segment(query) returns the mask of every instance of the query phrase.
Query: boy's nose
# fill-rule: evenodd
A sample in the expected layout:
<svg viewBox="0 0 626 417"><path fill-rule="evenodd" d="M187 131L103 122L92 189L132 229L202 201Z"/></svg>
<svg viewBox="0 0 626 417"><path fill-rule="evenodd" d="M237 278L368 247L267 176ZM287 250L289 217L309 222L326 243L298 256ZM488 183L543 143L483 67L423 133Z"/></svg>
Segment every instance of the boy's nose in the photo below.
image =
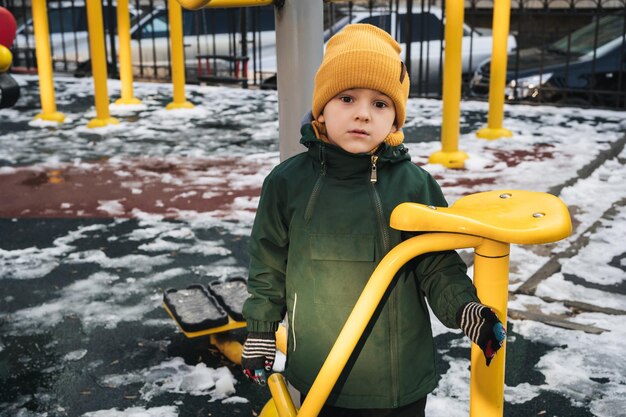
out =
<svg viewBox="0 0 626 417"><path fill-rule="evenodd" d="M370 115L369 108L366 106L360 105L356 110L355 115L355 119L363 121L369 121L370 119Z"/></svg>

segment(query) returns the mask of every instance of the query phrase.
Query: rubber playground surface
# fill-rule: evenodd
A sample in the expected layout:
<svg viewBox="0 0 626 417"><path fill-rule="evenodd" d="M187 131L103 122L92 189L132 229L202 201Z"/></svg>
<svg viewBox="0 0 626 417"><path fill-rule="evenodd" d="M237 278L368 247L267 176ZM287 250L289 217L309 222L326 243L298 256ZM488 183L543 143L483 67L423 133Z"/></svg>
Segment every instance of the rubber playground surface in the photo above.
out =
<svg viewBox="0 0 626 417"><path fill-rule="evenodd" d="M269 397L269 390L251 385L205 338L186 339L161 306L162 290L246 275L248 259L246 247L263 178L278 162L277 93L217 87L187 87L187 98L197 105L191 110L165 111L171 96L170 85L138 83L134 92L145 104L128 109L111 108L122 124L94 130L85 127L94 114L90 80L67 78L56 79L57 105L69 121L59 125L31 121L39 109L36 77L17 77L23 96L16 107L0 112L0 416L248 416L257 415ZM428 156L440 148L441 101L412 98L407 107L406 141L413 160L437 177L450 204L469 193L505 189L522 189L555 193L568 205L574 224L574 235L558 243L540 246L512 246L511 261L505 416L626 416L626 362L624 358L626 303L626 150L626 113L604 110L523 106L506 106L505 126L514 132L514 138L490 142L476 139L473 133L486 123L487 103L462 102L460 149L471 155L464 170L450 170L427 164ZM446 329L433 318L438 352L439 387L428 398L427 415L449 417L469 415L469 341L458 332ZM111 98L119 97L119 83L109 82ZM237 330L232 337L242 338L244 333ZM462 254L471 265L471 253Z"/></svg>

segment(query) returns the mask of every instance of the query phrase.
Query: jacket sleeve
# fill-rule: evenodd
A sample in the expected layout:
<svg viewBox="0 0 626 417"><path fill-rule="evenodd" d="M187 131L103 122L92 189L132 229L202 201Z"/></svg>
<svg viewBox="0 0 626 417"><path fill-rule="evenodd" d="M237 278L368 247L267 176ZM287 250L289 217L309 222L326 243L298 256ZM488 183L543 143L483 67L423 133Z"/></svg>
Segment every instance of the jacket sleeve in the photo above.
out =
<svg viewBox="0 0 626 417"><path fill-rule="evenodd" d="M249 245L250 261L248 283L249 298L245 302L243 308L243 314L247 322L248 331L261 332L276 331L286 312L285 282L288 248L288 226L283 213L285 206L279 193L280 188L277 183L275 176L270 173L264 182Z"/></svg>
<svg viewBox="0 0 626 417"><path fill-rule="evenodd" d="M467 275L467 267L456 251L445 251L424 254L415 259L415 270L421 291L425 294L431 308L440 321L449 328L458 328L456 321L456 314L459 308L468 302L473 301L479 302L473 282ZM426 200L422 203L442 207L448 207L439 186L429 174L422 194Z"/></svg>

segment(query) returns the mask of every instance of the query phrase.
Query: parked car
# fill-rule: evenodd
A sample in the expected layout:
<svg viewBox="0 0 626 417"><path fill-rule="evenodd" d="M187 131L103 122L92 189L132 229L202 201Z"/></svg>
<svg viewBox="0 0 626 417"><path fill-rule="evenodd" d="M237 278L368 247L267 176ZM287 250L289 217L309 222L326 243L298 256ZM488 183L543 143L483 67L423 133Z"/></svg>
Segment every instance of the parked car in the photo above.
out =
<svg viewBox="0 0 626 417"><path fill-rule="evenodd" d="M89 43L86 4L82 1L76 0L70 4L66 2L49 2L47 6L51 54L53 65L57 68L63 68L71 71L83 68L89 63ZM35 43L34 30L32 17L18 27L17 34L13 49L15 65L22 67L27 65L36 67ZM103 5L103 22L105 28L110 27L117 28L116 2L109 10L108 3ZM140 18L140 12L131 6L129 8L131 27L135 26ZM111 52L110 36L105 36L106 45L109 55Z"/></svg>
<svg viewBox="0 0 626 417"><path fill-rule="evenodd" d="M275 50L274 11L272 7L258 7L254 12L248 9L233 8L229 9L204 9L196 11L183 10L183 29L185 53L185 64L192 74L200 70L206 72L208 66L213 73L246 58L250 59L255 55L253 39L265 51L269 48ZM168 17L166 9L156 8L131 30L131 46L134 66L142 66L146 72L155 68L159 71L166 71L170 62ZM241 25L242 11L246 13L247 43L245 55L243 51Z"/></svg>
<svg viewBox="0 0 626 417"><path fill-rule="evenodd" d="M431 92L439 91L441 87L444 57L443 50L445 46L444 33L444 17L441 9L435 6L431 6L428 10L424 11L420 8L415 7L411 14L411 49L410 76L412 84L419 84L422 91ZM399 13L392 12L388 9L372 9L354 8L352 12L339 20L325 32L325 41L351 23L365 23L374 25L392 34L400 44L402 49L401 56L406 61L406 47L408 39L408 34L406 30L407 17L406 8L401 7ZM469 78L480 62L491 56L492 50L492 38L490 29L477 29L464 24L463 28L462 51L462 72ZM507 47L510 52L516 47L516 40L514 36L510 35L507 42ZM273 61L267 57L264 67L269 69Z"/></svg>
<svg viewBox="0 0 626 417"><path fill-rule="evenodd" d="M525 100L580 105L623 106L626 99L626 44L623 31L624 25L624 14L603 17L546 46L523 49L508 56L505 94L507 99L511 101ZM487 97L489 89L490 60L486 60L479 66L470 83L471 94L478 97Z"/></svg>

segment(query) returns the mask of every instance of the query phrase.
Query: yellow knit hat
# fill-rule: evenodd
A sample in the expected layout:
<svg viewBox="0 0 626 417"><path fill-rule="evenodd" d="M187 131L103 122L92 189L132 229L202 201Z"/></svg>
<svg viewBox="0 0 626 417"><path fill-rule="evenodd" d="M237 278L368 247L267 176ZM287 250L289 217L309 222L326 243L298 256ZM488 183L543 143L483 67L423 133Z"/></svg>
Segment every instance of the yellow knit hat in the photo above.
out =
<svg viewBox="0 0 626 417"><path fill-rule="evenodd" d="M385 94L394 102L396 115L396 125L398 131L389 135L384 141L393 146L397 146L402 142L404 137L400 129L404 123L406 104L408 98L410 82L405 66L400 57L401 47L387 32L369 24L351 24L335 35L328 41L323 60L316 74L312 104L312 114L316 120L330 100L342 91L354 88L366 88L376 90Z"/></svg>

